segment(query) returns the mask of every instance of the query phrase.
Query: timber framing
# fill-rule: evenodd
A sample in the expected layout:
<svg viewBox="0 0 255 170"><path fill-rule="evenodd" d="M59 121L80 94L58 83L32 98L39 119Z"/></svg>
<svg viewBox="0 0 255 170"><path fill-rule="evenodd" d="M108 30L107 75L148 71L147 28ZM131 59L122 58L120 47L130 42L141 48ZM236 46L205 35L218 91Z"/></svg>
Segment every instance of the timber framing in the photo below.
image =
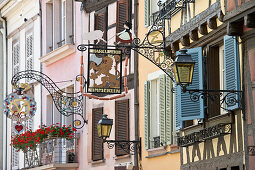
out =
<svg viewBox="0 0 255 170"><path fill-rule="evenodd" d="M174 47L173 51L175 51L180 48L175 44L178 42L182 42L183 47L184 46L189 46L189 42L186 40L190 37L193 41L197 41L199 39L198 36L197 31L199 31L202 35L206 35L208 34L207 25L211 28L216 29L217 27L216 18L217 18L222 21L223 15L223 14L221 10L221 6L219 1L218 1L212 5L206 10L197 15L193 18L187 23L183 25L178 29L172 33L167 37L166 38L166 46L171 46L172 48Z"/></svg>

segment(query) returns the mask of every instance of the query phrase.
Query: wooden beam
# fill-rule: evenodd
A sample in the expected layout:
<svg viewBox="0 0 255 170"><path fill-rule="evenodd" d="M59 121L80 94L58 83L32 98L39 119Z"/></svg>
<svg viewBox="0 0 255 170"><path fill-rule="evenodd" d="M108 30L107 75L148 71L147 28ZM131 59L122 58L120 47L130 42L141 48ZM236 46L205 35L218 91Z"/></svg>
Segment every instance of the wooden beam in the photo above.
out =
<svg viewBox="0 0 255 170"><path fill-rule="evenodd" d="M227 27L227 35L232 36L241 36L243 33L243 22L241 21L237 22L231 22L233 23L228 22Z"/></svg>
<svg viewBox="0 0 255 170"><path fill-rule="evenodd" d="M180 40L180 41L183 47L184 46L189 46L190 44L190 42L189 35L187 35L183 36Z"/></svg>
<svg viewBox="0 0 255 170"><path fill-rule="evenodd" d="M220 10L217 14L217 16L219 20L219 21L223 22L224 20L224 15L222 11Z"/></svg>
<svg viewBox="0 0 255 170"><path fill-rule="evenodd" d="M195 29L193 30L189 33L190 39L194 41L198 41L199 40L198 33L198 29Z"/></svg>
<svg viewBox="0 0 255 170"><path fill-rule="evenodd" d="M198 29L199 33L203 35L207 35L208 34L207 25L206 23L199 25Z"/></svg>
<svg viewBox="0 0 255 170"><path fill-rule="evenodd" d="M255 12L250 14L249 14L245 16L244 17L244 23L245 27L250 28L255 28Z"/></svg>
<svg viewBox="0 0 255 170"><path fill-rule="evenodd" d="M216 17L211 17L213 18L208 19L207 23L209 28L212 29L217 29L217 24Z"/></svg>
<svg viewBox="0 0 255 170"><path fill-rule="evenodd" d="M175 53L179 50L179 41L177 41L171 44L171 48L174 54Z"/></svg>

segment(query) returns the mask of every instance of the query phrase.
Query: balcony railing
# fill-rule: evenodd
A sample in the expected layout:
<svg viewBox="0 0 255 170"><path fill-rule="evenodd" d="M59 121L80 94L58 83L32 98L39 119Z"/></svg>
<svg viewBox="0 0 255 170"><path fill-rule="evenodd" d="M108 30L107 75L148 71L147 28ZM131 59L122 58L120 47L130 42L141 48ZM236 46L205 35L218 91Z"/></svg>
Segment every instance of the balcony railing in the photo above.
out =
<svg viewBox="0 0 255 170"><path fill-rule="evenodd" d="M46 140L42 143L38 145L35 151L28 151L25 155L25 169L28 169L41 166L53 164L61 164L78 163L78 139L77 137L70 140L65 139L61 138L57 138Z"/></svg>

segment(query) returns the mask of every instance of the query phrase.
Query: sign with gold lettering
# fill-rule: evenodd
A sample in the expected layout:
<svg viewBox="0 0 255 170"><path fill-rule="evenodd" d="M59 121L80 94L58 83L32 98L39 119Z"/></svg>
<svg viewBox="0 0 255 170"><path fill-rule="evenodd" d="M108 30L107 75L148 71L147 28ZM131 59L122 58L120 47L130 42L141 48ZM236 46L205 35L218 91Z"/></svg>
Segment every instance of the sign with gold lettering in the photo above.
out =
<svg viewBox="0 0 255 170"><path fill-rule="evenodd" d="M117 49L101 49L91 48L89 49L88 62L89 63L88 70L88 93L101 93L116 94L120 94L121 92L121 88L122 66L122 51Z"/></svg>

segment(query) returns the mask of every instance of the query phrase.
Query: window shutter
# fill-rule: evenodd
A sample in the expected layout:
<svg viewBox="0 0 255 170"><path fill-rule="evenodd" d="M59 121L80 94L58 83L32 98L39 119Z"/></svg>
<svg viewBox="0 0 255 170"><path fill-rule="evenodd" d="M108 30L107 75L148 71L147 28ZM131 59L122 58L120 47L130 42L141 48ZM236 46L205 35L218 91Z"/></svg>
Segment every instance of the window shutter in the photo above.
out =
<svg viewBox="0 0 255 170"><path fill-rule="evenodd" d="M144 23L145 27L149 26L149 19L150 7L149 3L150 5L150 0L144 0Z"/></svg>
<svg viewBox="0 0 255 170"><path fill-rule="evenodd" d="M33 33L30 33L26 35L26 70L33 70ZM32 80L29 78L27 78L28 83L30 81Z"/></svg>
<svg viewBox="0 0 255 170"><path fill-rule="evenodd" d="M166 120L165 118L166 122L166 144L172 144L172 134L173 130L172 126L173 128L172 122L173 122L172 118L173 112L173 96L171 88L172 90L172 81L170 77L166 75L166 93L165 91L166 97Z"/></svg>
<svg viewBox="0 0 255 170"><path fill-rule="evenodd" d="M166 96L165 91L166 93L165 75L161 75L160 78L159 87L160 85L159 94L159 106L160 122L160 143L164 145L165 145L166 141L165 142L166 128L166 102L165 104L166 100Z"/></svg>
<svg viewBox="0 0 255 170"><path fill-rule="evenodd" d="M106 40L106 31L107 33L106 28L106 17L105 12L101 12L101 13L96 14L95 19L95 30L100 30L104 32L103 37L104 40ZM101 40L99 44L106 44L102 41ZM95 42L96 44L97 39Z"/></svg>
<svg viewBox="0 0 255 170"><path fill-rule="evenodd" d="M12 145L12 164L11 165L13 169L19 169L19 153ZM12 136L15 136L16 135L13 130L14 129L14 125L16 125L12 123L12 131L11 129Z"/></svg>
<svg viewBox="0 0 255 170"><path fill-rule="evenodd" d="M180 101L179 103L180 97L179 98L180 94L181 88L178 84L178 87L176 84L174 88L175 92L175 130L178 130L182 128L182 121L180 119L181 110L180 105Z"/></svg>
<svg viewBox="0 0 255 170"><path fill-rule="evenodd" d="M225 77L225 89L228 90L240 90L240 77L239 58L239 49L237 39L237 37L231 36L224 36L224 57ZM238 101L240 101L239 96L232 94L231 94L226 97L227 102L231 102L229 101L234 98ZM225 107L229 110L233 110L236 109L240 107L240 105L241 104L237 103L234 105L228 105Z"/></svg>
<svg viewBox="0 0 255 170"><path fill-rule="evenodd" d="M118 33L124 30L124 25L125 21L128 21L129 20L128 15L129 8L128 4L128 0L121 0L117 2L117 17L116 15L117 21L116 32Z"/></svg>
<svg viewBox="0 0 255 170"><path fill-rule="evenodd" d="M129 140L129 100L122 100L120 101L116 101L115 104L115 139L118 140ZM128 154L126 152L118 146L116 146L115 149L115 155L119 156Z"/></svg>
<svg viewBox="0 0 255 170"><path fill-rule="evenodd" d="M191 120L204 118L204 102L202 98L198 99L200 100L196 102L191 101L189 92L184 93L182 92L180 87L177 87L177 102L176 104L180 113L180 121ZM202 53L202 49L203 48L199 47L198 48L188 49L187 53L191 55L192 59L195 63L192 84L188 86L188 88L193 89L203 89L203 78Z"/></svg>
<svg viewBox="0 0 255 170"><path fill-rule="evenodd" d="M20 68L19 69L20 65L19 67L20 61L20 48L19 41L18 41L14 44L13 45L13 75L14 75L19 72Z"/></svg>
<svg viewBox="0 0 255 170"><path fill-rule="evenodd" d="M102 160L103 158L103 141L98 135L97 125L100 119L101 121L103 113L103 108L95 108L97 109L92 109L92 159L93 161Z"/></svg>
<svg viewBox="0 0 255 170"><path fill-rule="evenodd" d="M149 139L150 123L149 125L150 119L150 82L148 81L146 81L144 85L144 125L145 141L144 139L145 143L145 148L148 149L149 149Z"/></svg>

